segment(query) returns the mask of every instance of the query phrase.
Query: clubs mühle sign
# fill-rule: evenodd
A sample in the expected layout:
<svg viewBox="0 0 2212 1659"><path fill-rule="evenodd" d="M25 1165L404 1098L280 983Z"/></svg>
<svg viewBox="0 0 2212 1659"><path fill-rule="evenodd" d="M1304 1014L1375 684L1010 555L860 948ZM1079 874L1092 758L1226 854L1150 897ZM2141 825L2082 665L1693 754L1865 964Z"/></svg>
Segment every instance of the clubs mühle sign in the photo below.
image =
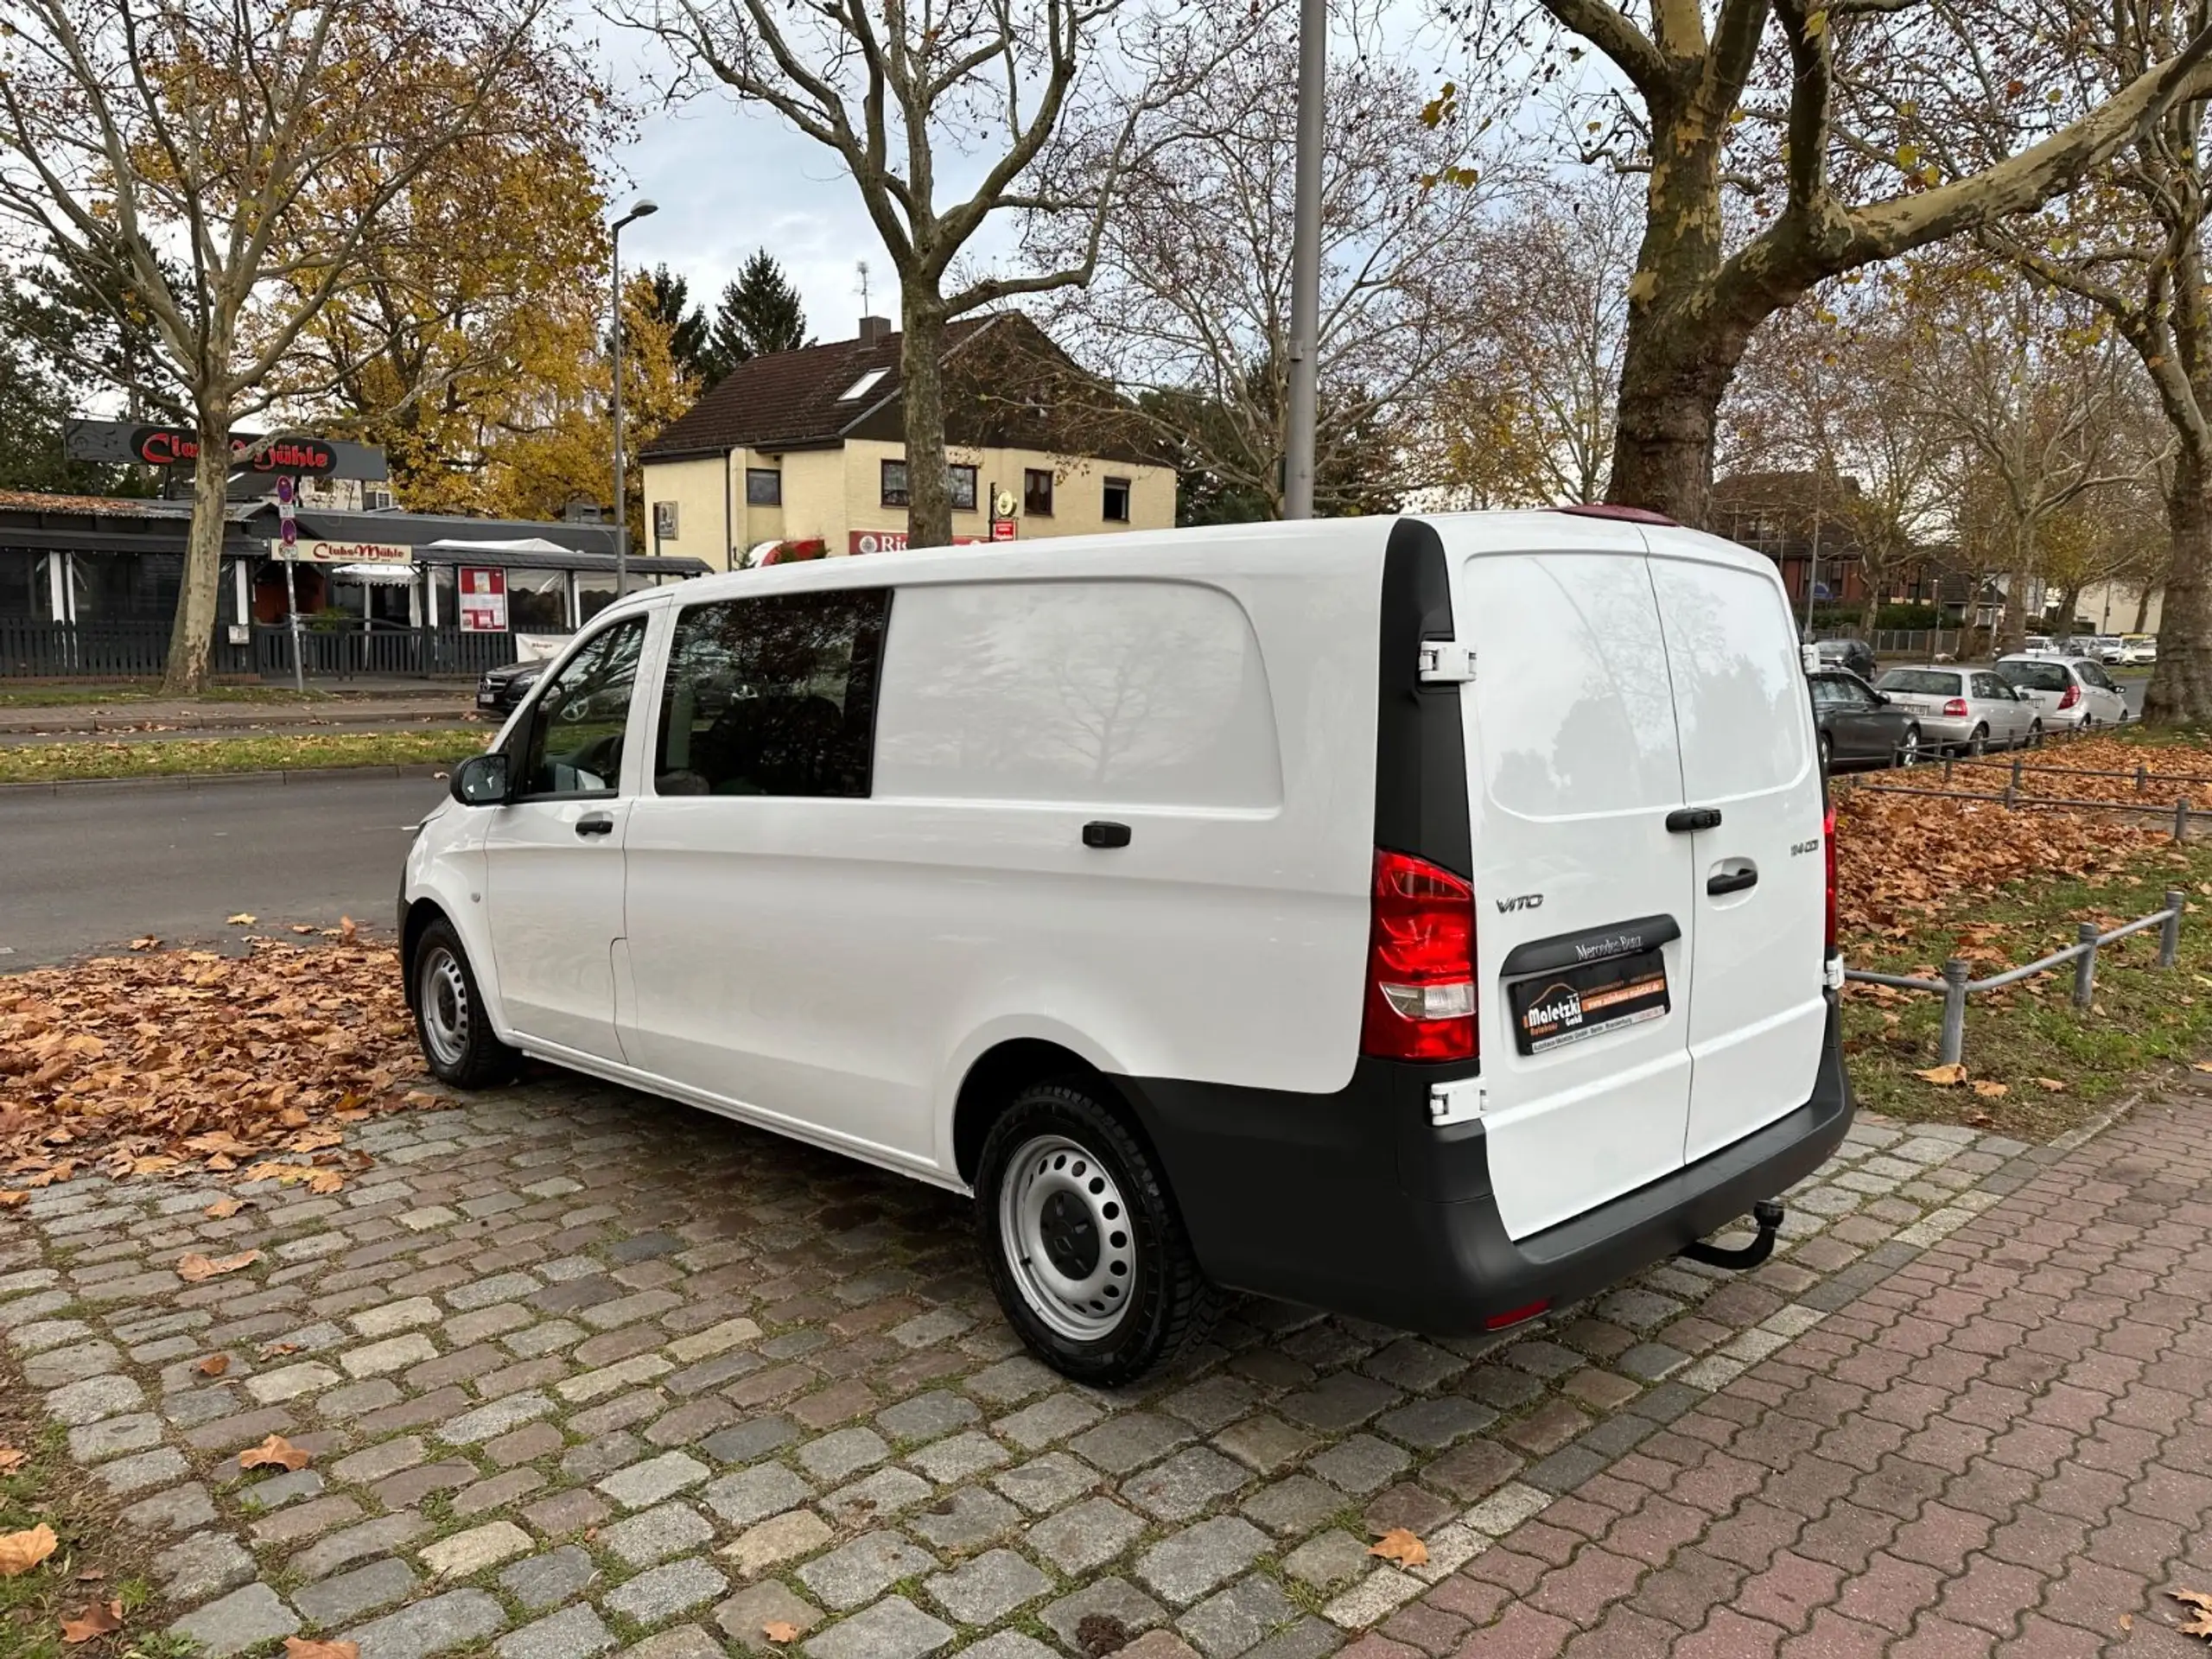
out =
<svg viewBox="0 0 2212 1659"><path fill-rule="evenodd" d="M298 476L328 476L336 467L336 454L327 442L309 437L280 435L266 442L257 454L245 457L262 440L233 436L232 445L236 465L248 471ZM147 426L132 429L129 441L130 453L138 461L154 466L190 466L197 461L200 445L195 434L181 429Z"/></svg>

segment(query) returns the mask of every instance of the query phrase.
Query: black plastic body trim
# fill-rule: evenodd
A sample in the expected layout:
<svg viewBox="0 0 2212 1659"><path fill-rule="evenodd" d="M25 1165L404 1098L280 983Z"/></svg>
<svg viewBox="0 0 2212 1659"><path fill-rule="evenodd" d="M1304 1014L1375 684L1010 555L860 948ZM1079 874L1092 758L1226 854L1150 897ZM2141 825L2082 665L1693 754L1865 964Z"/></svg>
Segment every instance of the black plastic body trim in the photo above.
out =
<svg viewBox="0 0 2212 1659"><path fill-rule="evenodd" d="M1603 961L1652 949L1681 937L1678 921L1672 915L1655 915L1593 929L1525 942L1515 947L1505 957L1501 971L1503 977L1514 977Z"/></svg>
<svg viewBox="0 0 2212 1659"><path fill-rule="evenodd" d="M1669 811L1665 821L1665 829L1671 833L1690 833L1719 828L1723 822L1719 809L1707 807L1684 807Z"/></svg>
<svg viewBox="0 0 2212 1659"><path fill-rule="evenodd" d="M1395 524L1386 546L1381 597L1375 833L1376 847L1414 855L1471 880L1473 873L1460 688L1457 683L1423 683L1419 677L1419 653L1422 642L1454 639L1450 582L1443 543L1432 524L1408 518Z"/></svg>
<svg viewBox="0 0 2212 1659"><path fill-rule="evenodd" d="M1515 1241L1508 1236L1493 1198L1481 1122L1440 1128L1428 1120L1433 1069L1363 1058L1346 1087L1324 1096L1154 1078L1116 1077L1161 1159L1201 1265L1225 1285L1439 1336L1479 1333L1490 1318L1547 1299L1556 1307L1592 1294L1715 1231L1813 1172L1842 1139L1853 1109L1842 1060L1836 999L1830 992L1825 1038L1811 1096L1784 1116L1678 1171L1542 1232Z"/></svg>
<svg viewBox="0 0 2212 1659"><path fill-rule="evenodd" d="M1133 838L1130 826L1122 823L1102 820L1086 823L1082 828L1081 839L1085 847L1096 849L1108 849L1129 846Z"/></svg>

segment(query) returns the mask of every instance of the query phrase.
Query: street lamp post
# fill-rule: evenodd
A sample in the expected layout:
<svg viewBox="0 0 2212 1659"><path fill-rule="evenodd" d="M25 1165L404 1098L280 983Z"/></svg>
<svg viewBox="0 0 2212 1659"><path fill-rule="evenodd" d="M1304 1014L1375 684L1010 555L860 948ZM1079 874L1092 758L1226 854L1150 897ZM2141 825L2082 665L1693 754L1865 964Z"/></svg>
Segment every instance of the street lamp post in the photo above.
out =
<svg viewBox="0 0 2212 1659"><path fill-rule="evenodd" d="M1285 518L1303 518L1313 516L1318 411L1318 359L1319 324L1320 198L1322 186L1327 20L1326 0L1301 0L1298 100L1294 152L1294 189L1288 398L1283 486Z"/></svg>
<svg viewBox="0 0 2212 1659"><path fill-rule="evenodd" d="M626 590L627 554L626 486L622 391L623 341L620 237L626 226L658 212L657 202L641 197L632 203L629 212L613 224L612 233L612 397L613 507L616 516L615 537L617 582L615 599L619 601Z"/></svg>

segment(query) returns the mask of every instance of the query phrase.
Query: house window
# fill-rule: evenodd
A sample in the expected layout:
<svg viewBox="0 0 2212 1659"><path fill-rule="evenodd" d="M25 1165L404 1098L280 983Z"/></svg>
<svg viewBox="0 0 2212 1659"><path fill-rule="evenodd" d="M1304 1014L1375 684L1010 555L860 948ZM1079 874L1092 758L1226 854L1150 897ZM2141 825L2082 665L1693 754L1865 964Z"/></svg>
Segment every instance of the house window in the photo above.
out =
<svg viewBox="0 0 2212 1659"><path fill-rule="evenodd" d="M909 502L907 468L906 461L887 460L881 462L880 502L883 506L906 507Z"/></svg>
<svg viewBox="0 0 2212 1659"><path fill-rule="evenodd" d="M1128 522L1130 515L1131 484L1128 478L1109 477L1105 478L1103 485L1103 518L1109 522Z"/></svg>
<svg viewBox="0 0 2212 1659"><path fill-rule="evenodd" d="M1030 468L1024 471L1024 492L1025 511L1030 516L1052 517L1054 475L1052 470Z"/></svg>
<svg viewBox="0 0 2212 1659"><path fill-rule="evenodd" d="M780 470L773 468L747 468L746 474L746 500L749 506L779 506L782 505Z"/></svg>
<svg viewBox="0 0 2212 1659"><path fill-rule="evenodd" d="M972 466L952 465L948 467L948 484L951 506L954 510L974 512L977 503L977 468Z"/></svg>
<svg viewBox="0 0 2212 1659"><path fill-rule="evenodd" d="M888 370L881 368L868 370L852 384L839 397L840 402L855 401L864 396L883 379Z"/></svg>

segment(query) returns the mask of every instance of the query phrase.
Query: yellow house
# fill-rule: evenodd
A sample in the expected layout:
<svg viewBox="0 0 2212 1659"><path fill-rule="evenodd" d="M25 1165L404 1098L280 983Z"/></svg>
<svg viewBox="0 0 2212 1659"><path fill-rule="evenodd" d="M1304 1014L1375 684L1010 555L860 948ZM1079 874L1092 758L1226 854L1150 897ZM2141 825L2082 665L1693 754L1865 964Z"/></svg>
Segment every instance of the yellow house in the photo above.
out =
<svg viewBox="0 0 2212 1659"><path fill-rule="evenodd" d="M858 338L758 357L741 365L641 449L650 553L696 556L717 569L741 568L776 544L821 542L829 556L897 550L906 545L907 486L900 391L900 337L882 317L862 317ZM949 331L943 370L955 539L1025 539L1173 524L1176 474L1147 460L1120 432L1111 394L1082 374L1025 315L1009 311L956 322Z"/></svg>

